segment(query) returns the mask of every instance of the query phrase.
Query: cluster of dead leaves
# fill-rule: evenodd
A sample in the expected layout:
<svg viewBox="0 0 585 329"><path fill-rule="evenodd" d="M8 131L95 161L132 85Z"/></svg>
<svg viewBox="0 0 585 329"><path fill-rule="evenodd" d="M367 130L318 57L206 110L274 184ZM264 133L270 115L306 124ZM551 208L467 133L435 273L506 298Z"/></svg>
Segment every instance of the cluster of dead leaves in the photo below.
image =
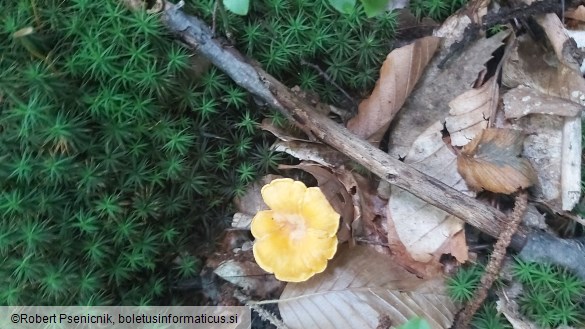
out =
<svg viewBox="0 0 585 329"><path fill-rule="evenodd" d="M390 52L380 71L380 78L371 96L359 105L359 113L346 124L349 130L376 145L380 144L389 129L388 153L426 174L472 197L481 190L507 194L530 187L533 198L558 211L573 209L580 196L581 111L585 102L585 82L571 54L566 30L554 14L538 18L553 48L548 50L527 34L517 36L508 29L489 38L481 37L469 44L462 53L453 55L449 46L463 39L464 23L470 21L468 16L461 14L449 19L432 35ZM358 166L328 146L296 136L265 123L264 127L281 139L273 147L301 160L300 164L281 168L300 170L312 175L343 220L339 234L340 243L349 242L349 247L343 247L325 271L304 283L287 284L278 302L284 323L291 328L336 328L345 327L376 328L381 318L389 318L395 326L416 315L424 315L433 328L449 328L458 307L445 295L440 257L448 253L463 264L469 256L461 220L417 198L406 190L380 183L361 174ZM231 254L215 272L259 298L269 297L262 286L273 281L258 276L259 270L246 258L240 266ZM246 229L252 216L264 206L259 192L260 182L238 201L239 212L234 218L234 229ZM495 69L487 70L486 65L498 48L504 50ZM249 246L238 251L249 252Z"/></svg>

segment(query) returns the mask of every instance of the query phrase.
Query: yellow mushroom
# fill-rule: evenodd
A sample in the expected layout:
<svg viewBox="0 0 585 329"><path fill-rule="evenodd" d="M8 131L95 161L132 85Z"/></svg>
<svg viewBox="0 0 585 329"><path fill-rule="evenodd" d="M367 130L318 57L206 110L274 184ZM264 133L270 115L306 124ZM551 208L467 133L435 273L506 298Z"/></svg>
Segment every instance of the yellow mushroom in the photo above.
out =
<svg viewBox="0 0 585 329"><path fill-rule="evenodd" d="M264 201L270 209L258 212L253 219L251 226L251 231L256 240L253 247L254 258L262 269L270 273L274 273L276 278L281 281L296 282L306 281L315 274L323 272L327 265L328 260L335 256L338 241L336 235L339 225L340 216L331 206L324 195L318 187L307 188L304 183L285 178L274 180L262 188L261 193Z"/></svg>

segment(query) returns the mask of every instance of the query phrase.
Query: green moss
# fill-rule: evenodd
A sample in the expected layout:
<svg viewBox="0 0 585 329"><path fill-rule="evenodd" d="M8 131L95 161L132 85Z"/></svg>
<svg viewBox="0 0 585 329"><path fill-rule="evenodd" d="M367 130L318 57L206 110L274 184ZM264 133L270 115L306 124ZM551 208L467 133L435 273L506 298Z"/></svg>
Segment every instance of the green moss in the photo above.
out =
<svg viewBox="0 0 585 329"><path fill-rule="evenodd" d="M247 184L276 167L285 158L270 149L272 138L257 127L264 117L269 117L276 126L287 126L284 116L257 105L254 99L215 67L196 74L190 67L199 64L191 51L172 41L155 15L129 11L117 1L49 0L34 4L23 0L0 3L0 10L7 18L0 29L0 225L0 258L8 260L0 272L0 305L42 304L155 304L170 300L174 282L197 275L202 261L187 252L198 244L211 242L229 220L231 197L244 193ZM390 12L368 20L360 4L351 15L340 14L322 0L255 0L247 17L218 12L216 33L228 35L244 53L259 61L266 70L288 84L318 93L322 101L339 104L345 99L332 81L357 98L369 94L377 78L377 70L392 46L392 38L396 30L396 15ZM211 24L215 0L191 1L188 8ZM29 34L13 35L30 27Z"/></svg>
<svg viewBox="0 0 585 329"><path fill-rule="evenodd" d="M485 303L480 309L474 316L471 323L471 327L474 329L510 329L513 327L511 325L504 316L504 315L497 311L495 303Z"/></svg>
<svg viewBox="0 0 585 329"><path fill-rule="evenodd" d="M523 261L517 258L511 268L512 278L522 284L523 288L522 293L517 299L520 312L530 320L536 323L542 328L555 328L562 325L579 327L584 325L585 317L585 282L575 275L564 269L548 264ZM450 297L457 302L466 303L472 299L474 291L478 287L483 271L480 266L469 266L458 270L457 274L447 279L447 286ZM488 300L474 317L473 324L474 328L510 328L509 323L496 310L492 302Z"/></svg>
<svg viewBox="0 0 585 329"><path fill-rule="evenodd" d="M436 21L442 21L444 20L460 8L464 6L468 1L466 0L413 0L409 2L409 7L412 13L418 18L427 17L431 18Z"/></svg>
<svg viewBox="0 0 585 329"><path fill-rule="evenodd" d="M2 3L2 11L8 15L0 35L1 56L0 67L0 148L3 152L0 167L0 258L8 260L0 276L0 305L31 304L156 304L168 298L173 281L197 275L200 263L189 257L186 250L201 241L212 241L217 229L205 230L201 227L224 227L235 180L240 188L276 165L270 156L254 147L268 142L255 126L264 113L249 107L250 96L217 70L209 69L200 80L191 80L192 53L170 39L157 17L143 12L131 12L114 0L97 4L93 1L55 1L40 2L32 9L27 1ZM32 33L14 38L13 33L30 26ZM186 262L180 266L173 265L178 254L185 254ZM246 161L260 157L269 164L260 165ZM216 154L221 156L221 164L216 164Z"/></svg>
<svg viewBox="0 0 585 329"><path fill-rule="evenodd" d="M585 282L575 275L564 269L549 264L529 262L517 260L512 270L515 276L523 285L524 291L519 300L519 307L523 314L543 328L555 328L562 325L579 327L585 325Z"/></svg>

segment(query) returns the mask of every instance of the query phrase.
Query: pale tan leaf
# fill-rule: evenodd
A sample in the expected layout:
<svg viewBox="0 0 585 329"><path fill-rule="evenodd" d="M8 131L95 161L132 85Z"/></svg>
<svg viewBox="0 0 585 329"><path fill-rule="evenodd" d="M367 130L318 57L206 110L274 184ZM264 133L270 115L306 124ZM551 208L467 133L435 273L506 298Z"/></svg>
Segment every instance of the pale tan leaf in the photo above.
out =
<svg viewBox="0 0 585 329"><path fill-rule="evenodd" d="M530 114L542 114L564 116L575 116L581 113L583 106L559 97L549 96L541 93L533 89L521 85L505 93L503 97L505 117L509 119L521 117Z"/></svg>
<svg viewBox="0 0 585 329"><path fill-rule="evenodd" d="M454 250L446 250L446 246L450 245L450 241L463 229L463 222L457 218L421 200L410 193L396 187L392 187L392 194L388 204L389 218L393 223L400 240L404 245L411 256L417 261L425 263L434 261L438 263L440 257L443 253L450 254L458 257L458 261L462 263L467 260L467 247L464 242L465 240L463 235L463 245L459 243L453 243ZM393 237L389 236L389 240Z"/></svg>
<svg viewBox="0 0 585 329"><path fill-rule="evenodd" d="M411 92L422 74L425 67L433 55L439 43L439 37L426 37L417 40L412 44L393 50L384 62L380 71L380 77L370 97L360 103L358 115L349 121L347 126L349 130L377 145L381 140L393 118L400 109Z"/></svg>
<svg viewBox="0 0 585 329"><path fill-rule="evenodd" d="M448 242L464 227L462 221L435 207L430 205L409 193L397 187L392 187L387 209L388 213L389 226L393 226L400 240L414 259L424 263L433 261L438 262L442 253L449 253L460 256L459 261L464 262L467 258L467 249L465 244ZM442 122L436 122L420 135L413 145L404 161L410 164L418 170L439 180L448 185L469 195L473 195L457 171L456 162L457 158L442 140ZM449 245L454 247L453 251L444 249ZM389 241L394 240L390 232L389 232Z"/></svg>
<svg viewBox="0 0 585 329"><path fill-rule="evenodd" d="M498 87L495 77L493 77L479 88L469 90L458 96L449 103L450 110L449 115L446 119L446 127L449 132L451 139L451 144L455 146L462 146L468 143L472 139L481 131L487 127L489 117L494 114L498 103Z"/></svg>
<svg viewBox="0 0 585 329"><path fill-rule="evenodd" d="M511 194L518 190L532 186L538 180L529 160L519 157L522 151L524 136L522 132L517 130L498 128L491 128L485 130L464 147L457 159L457 167L459 172L471 189L479 191L485 190L497 193Z"/></svg>
<svg viewBox="0 0 585 329"><path fill-rule="evenodd" d="M281 315L286 325L292 329L360 328L373 329L378 326L378 319L384 316L389 317L394 328L415 316L421 316L430 322L432 328L448 328L452 323L456 306L445 293L443 279L423 280L391 262L389 257L366 247L357 246L353 248L341 248L337 255L330 263L325 271L302 283L289 283L280 298L279 307Z"/></svg>
<svg viewBox="0 0 585 329"><path fill-rule="evenodd" d="M439 121L444 121L448 114L449 108L448 104L456 97L466 91L475 84L479 73L485 69L485 65L492 57L492 53L503 45L503 40L508 36L510 32L501 32L490 38L483 38L473 43L460 55L452 57L441 70L437 67L440 63L436 62L437 58L432 61L419 83L420 87L416 88L406 102L403 108L394 119L392 128L389 135L389 154L396 158L404 157L409 151L413 143L422 132Z"/></svg>

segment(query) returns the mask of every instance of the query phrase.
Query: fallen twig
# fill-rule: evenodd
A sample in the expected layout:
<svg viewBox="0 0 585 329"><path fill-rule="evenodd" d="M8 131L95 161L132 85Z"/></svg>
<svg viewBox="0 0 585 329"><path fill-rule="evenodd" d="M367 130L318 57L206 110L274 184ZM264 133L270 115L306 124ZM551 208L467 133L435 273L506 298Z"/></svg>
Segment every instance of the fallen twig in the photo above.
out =
<svg viewBox="0 0 585 329"><path fill-rule="evenodd" d="M499 275L506 253L506 249L510 243L512 236L519 226L521 222L527 207L527 195L525 191L521 191L516 198L514 209L505 231L503 231L494 247L494 250L488 263L484 274L481 279L480 284L476 290L472 299L459 315L455 325L455 329L463 329L468 328L473 316L481 306L486 298L489 290Z"/></svg>

